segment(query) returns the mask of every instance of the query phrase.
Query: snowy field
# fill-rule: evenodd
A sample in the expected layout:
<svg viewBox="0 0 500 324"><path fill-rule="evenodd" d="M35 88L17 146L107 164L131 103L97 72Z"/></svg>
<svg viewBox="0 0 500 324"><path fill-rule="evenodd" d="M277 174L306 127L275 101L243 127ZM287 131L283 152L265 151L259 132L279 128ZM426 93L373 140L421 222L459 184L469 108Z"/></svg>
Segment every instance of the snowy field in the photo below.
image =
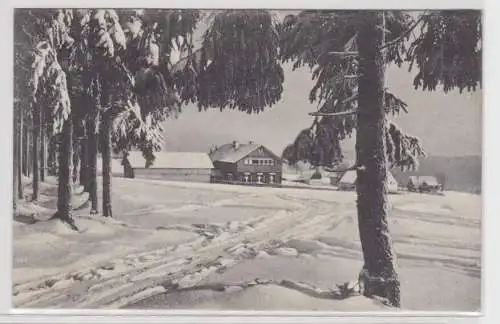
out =
<svg viewBox="0 0 500 324"><path fill-rule="evenodd" d="M355 206L355 192L283 188L262 188L212 184L179 183L116 178L113 182L113 220L87 216L88 205L75 211L80 232L72 232L62 223L47 220L55 208L55 187L53 179L42 185L42 196L37 206L24 202L14 220L14 238L13 301L16 308L138 308L175 309L368 311L387 310L380 302L362 297L342 295L347 290L333 287L356 279L362 265ZM398 259L403 309L425 311L478 311L480 307L481 283L481 196L448 192L443 196L416 194L391 195L390 226ZM87 195L76 192L74 200L75 207L85 202Z"/></svg>

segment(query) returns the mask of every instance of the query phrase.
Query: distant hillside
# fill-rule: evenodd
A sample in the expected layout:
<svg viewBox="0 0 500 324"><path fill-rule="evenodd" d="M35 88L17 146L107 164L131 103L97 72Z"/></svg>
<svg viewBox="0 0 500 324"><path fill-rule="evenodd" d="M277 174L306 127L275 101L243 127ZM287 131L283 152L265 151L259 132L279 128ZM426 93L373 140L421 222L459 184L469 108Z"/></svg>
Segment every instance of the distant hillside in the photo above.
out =
<svg viewBox="0 0 500 324"><path fill-rule="evenodd" d="M482 160L480 156L459 156L455 157L445 156L430 156L421 160L418 171L414 172L403 172L399 169L393 169L393 174L400 184L406 184L409 176L416 175L424 175L435 176L439 182L443 183L446 190L450 190L457 191L475 193L481 193Z"/></svg>

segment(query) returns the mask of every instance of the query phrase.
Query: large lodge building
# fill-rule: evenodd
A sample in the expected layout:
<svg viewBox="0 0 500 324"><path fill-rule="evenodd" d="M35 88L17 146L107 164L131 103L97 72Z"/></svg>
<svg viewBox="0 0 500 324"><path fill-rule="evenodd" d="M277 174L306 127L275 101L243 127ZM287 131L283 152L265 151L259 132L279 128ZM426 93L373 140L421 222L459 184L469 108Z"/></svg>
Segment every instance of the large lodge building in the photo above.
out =
<svg viewBox="0 0 500 324"><path fill-rule="evenodd" d="M212 175L212 181L217 182L251 184L281 184L282 178L282 159L262 145L251 142L247 144L241 144L235 141L217 148L212 149L209 155L214 167L214 171Z"/></svg>

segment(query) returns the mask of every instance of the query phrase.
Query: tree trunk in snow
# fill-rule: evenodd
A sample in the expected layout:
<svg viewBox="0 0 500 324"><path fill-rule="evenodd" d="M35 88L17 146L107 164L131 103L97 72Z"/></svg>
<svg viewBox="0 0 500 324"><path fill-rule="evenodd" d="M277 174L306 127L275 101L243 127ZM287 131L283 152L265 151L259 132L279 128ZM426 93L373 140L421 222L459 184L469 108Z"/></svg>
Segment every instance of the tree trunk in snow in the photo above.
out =
<svg viewBox="0 0 500 324"><path fill-rule="evenodd" d="M379 296L387 299L392 306L400 307L400 283L396 272L394 256L388 225L388 205L386 181L387 177L387 162L385 136L385 116L382 99L383 93L383 80L384 74L382 57L379 48L382 36L377 26L381 21L379 12L371 11L366 13L358 34L359 68L359 92L356 136L357 170L357 202L359 231L364 257L364 266L360 276L360 283L363 288L365 296Z"/></svg>
<svg viewBox="0 0 500 324"><path fill-rule="evenodd" d="M87 151L87 172L86 170L87 177L86 183L89 194L89 198L91 201L91 214L95 214L98 213L98 207L97 184L97 153L98 145L97 147L98 136L96 130L96 126L95 121L91 120L89 124L86 147Z"/></svg>
<svg viewBox="0 0 500 324"><path fill-rule="evenodd" d="M59 150L58 193L57 210L56 217L69 224L75 229L76 229L73 218L72 211L72 183L71 178L73 142L72 144L73 130L72 120L71 117L64 122Z"/></svg>
<svg viewBox="0 0 500 324"><path fill-rule="evenodd" d="M26 176L29 177L30 177L31 173L31 152L30 147L31 149L30 131L31 131L29 119L27 124L26 131L26 152L25 156L26 161L25 166L26 164Z"/></svg>
<svg viewBox="0 0 500 324"><path fill-rule="evenodd" d="M26 178L27 174L27 167L26 163L27 159L27 152L26 148L27 144L27 128L25 124L24 126L24 116L21 116L21 153L22 157L21 162L22 173Z"/></svg>
<svg viewBox="0 0 500 324"><path fill-rule="evenodd" d="M19 156L18 152L19 148L19 135L18 137L19 129L19 104L15 104L14 108L13 133L13 163L12 168L13 176L12 189L13 209L16 210L17 206L17 200L18 198L17 193L18 183L20 179L18 175Z"/></svg>
<svg viewBox="0 0 500 324"><path fill-rule="evenodd" d="M112 171L111 166L111 132L112 120L111 115L107 114L103 116L102 133L101 140L102 160L102 164L103 198L103 203L102 207L103 211L103 216L108 217L112 217L112 211L111 190L112 182L111 175Z"/></svg>
<svg viewBox="0 0 500 324"><path fill-rule="evenodd" d="M40 141L41 141L40 146L40 181L43 182L45 181L46 159L47 154L46 139L46 134L44 124L43 126L43 122L41 126L41 130Z"/></svg>
<svg viewBox="0 0 500 324"><path fill-rule="evenodd" d="M32 136L32 165L33 179L32 183L33 191L32 200L34 201L38 200L39 194L39 174L40 176L39 167L39 147L40 127L41 105L33 103L32 107L33 113Z"/></svg>
<svg viewBox="0 0 500 324"><path fill-rule="evenodd" d="M72 181L75 185L77 182L79 173L80 161L79 144L78 140L75 140L73 144L73 162L72 177Z"/></svg>
<svg viewBox="0 0 500 324"><path fill-rule="evenodd" d="M18 175L18 181L17 196L20 200L24 198L23 185L22 177L23 173L23 162L24 164L23 154L24 144L23 146L24 140L24 130L23 123L24 119L23 114L24 114L22 105L19 105L19 128L17 136L18 136L18 171L17 169Z"/></svg>
<svg viewBox="0 0 500 324"><path fill-rule="evenodd" d="M80 145L80 152L79 150L80 158L80 166L79 179L80 185L82 185L84 189L84 191L88 192L87 177L87 168L88 168L86 147L87 145L87 137L84 137L81 142Z"/></svg>
<svg viewBox="0 0 500 324"><path fill-rule="evenodd" d="M48 173L49 175L56 176L57 174L57 158L56 154L57 150L57 144L56 142L58 138L58 136L52 136L49 138L48 145L47 155Z"/></svg>
<svg viewBox="0 0 500 324"><path fill-rule="evenodd" d="M24 199L24 192L22 178L22 167L21 163L22 159L22 148L20 145L18 149L18 153L19 159L18 157L17 174L18 179L17 188L17 195L18 199ZM21 140L22 139L20 135L19 140Z"/></svg>

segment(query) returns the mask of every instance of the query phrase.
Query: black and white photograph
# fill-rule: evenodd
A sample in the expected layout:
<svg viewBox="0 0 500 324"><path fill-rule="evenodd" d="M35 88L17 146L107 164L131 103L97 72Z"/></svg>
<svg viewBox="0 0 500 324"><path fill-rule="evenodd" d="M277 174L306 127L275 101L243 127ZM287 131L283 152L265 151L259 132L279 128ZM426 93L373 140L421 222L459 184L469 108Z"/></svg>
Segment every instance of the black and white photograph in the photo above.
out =
<svg viewBox="0 0 500 324"><path fill-rule="evenodd" d="M17 309L80 309L236 311L423 312L478 312L482 311L483 207L482 189L483 119L483 31L481 10L351 10L112 8L15 8L13 12L13 101L12 168L12 308Z"/></svg>

